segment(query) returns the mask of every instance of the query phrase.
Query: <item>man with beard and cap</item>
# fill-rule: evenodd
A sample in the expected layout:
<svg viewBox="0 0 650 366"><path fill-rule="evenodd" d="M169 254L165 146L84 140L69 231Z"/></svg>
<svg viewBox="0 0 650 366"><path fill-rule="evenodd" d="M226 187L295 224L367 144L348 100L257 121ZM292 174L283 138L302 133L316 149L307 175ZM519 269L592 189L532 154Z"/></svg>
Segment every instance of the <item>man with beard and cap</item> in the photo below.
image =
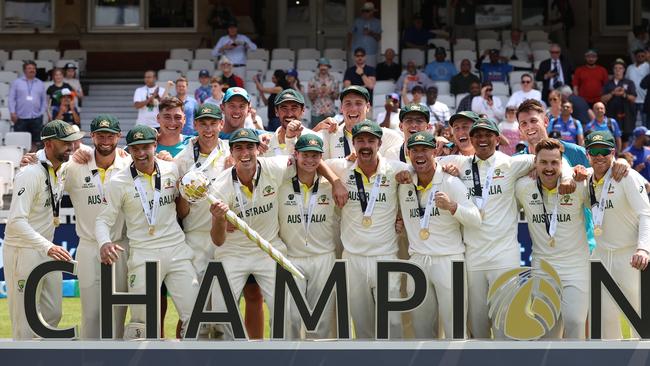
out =
<svg viewBox="0 0 650 366"><path fill-rule="evenodd" d="M481 220L479 210L469 198L466 189L458 178L443 172L441 164L436 163L436 140L429 131L413 133L408 139L408 152L412 168L415 172L412 185L400 185L399 190L400 209L409 242L410 260L417 263L426 271L428 292L425 302L412 312L415 338L424 339L438 336L438 318L444 326L445 338L452 338L452 262L456 260L464 260L465 247L462 236L462 228L480 228ZM409 276L407 290L412 296L414 284Z"/></svg>
<svg viewBox="0 0 650 366"><path fill-rule="evenodd" d="M310 133L309 129L305 132L301 122L304 111L305 100L301 93L293 89L286 89L277 95L274 101L274 106L277 115L280 121L280 126L271 136L269 143L269 149L263 156L267 157L271 156L288 155L292 154L297 137L302 133Z"/></svg>
<svg viewBox="0 0 650 366"><path fill-rule="evenodd" d="M408 163L409 154L408 153L408 148L406 143L412 134L422 131L427 131L432 132L432 126L429 122L430 117L430 113L428 108L420 104L408 104L399 112L399 127L404 136L404 143L399 145L394 146L387 150L384 155L387 159L398 160L404 163Z"/></svg>
<svg viewBox="0 0 650 366"><path fill-rule="evenodd" d="M31 164L19 171L14 180L14 186L3 246L4 270L8 298L9 314L12 326L12 335L14 339L31 339L35 336L26 319L24 293L26 280L34 267L51 260L72 261L72 257L64 248L53 243L55 227L60 224L59 209L66 173L65 165L73 151L73 143L83 137L83 133L77 132L68 123L58 120L52 120L41 129L41 140L44 144L45 158L38 164ZM42 279L40 286L41 290L36 301L44 321L52 327L57 327L62 315L61 273L51 272Z"/></svg>
<svg viewBox="0 0 650 366"><path fill-rule="evenodd" d="M67 166L67 176L64 188L69 195L73 205L76 219L76 232L79 237L79 244L76 257L79 263L77 273L79 281L82 320L81 339L98 339L100 335L100 275L99 248L95 239L95 223L100 210L108 204L105 193L112 177L131 163L130 157L122 157L116 150L121 134L120 124L117 118L108 114L100 114L91 121L91 136L94 145L87 163L81 164L72 160ZM127 281L126 254L115 263L115 290L121 292L127 292ZM124 219L121 215L110 231L111 240L118 243L128 253L128 240L123 236ZM122 337L126 312L126 307L116 307L114 311L113 322L114 337Z"/></svg>

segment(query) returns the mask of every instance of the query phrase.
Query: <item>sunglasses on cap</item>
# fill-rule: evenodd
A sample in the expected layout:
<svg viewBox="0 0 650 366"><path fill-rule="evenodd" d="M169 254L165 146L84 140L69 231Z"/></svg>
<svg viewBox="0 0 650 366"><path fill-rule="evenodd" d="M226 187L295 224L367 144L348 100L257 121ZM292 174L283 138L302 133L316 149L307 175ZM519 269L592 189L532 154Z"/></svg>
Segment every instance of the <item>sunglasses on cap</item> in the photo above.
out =
<svg viewBox="0 0 650 366"><path fill-rule="evenodd" d="M592 156L608 156L614 150L611 148L588 148L587 150L589 155Z"/></svg>

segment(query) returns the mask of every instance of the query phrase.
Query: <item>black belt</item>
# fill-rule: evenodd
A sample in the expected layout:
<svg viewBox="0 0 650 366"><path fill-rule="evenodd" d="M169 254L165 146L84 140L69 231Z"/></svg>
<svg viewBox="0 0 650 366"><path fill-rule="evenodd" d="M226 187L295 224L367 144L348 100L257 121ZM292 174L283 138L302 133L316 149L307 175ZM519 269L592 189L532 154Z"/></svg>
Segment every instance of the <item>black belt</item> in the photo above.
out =
<svg viewBox="0 0 650 366"><path fill-rule="evenodd" d="M233 64L233 67L244 67L247 65L245 64Z"/></svg>

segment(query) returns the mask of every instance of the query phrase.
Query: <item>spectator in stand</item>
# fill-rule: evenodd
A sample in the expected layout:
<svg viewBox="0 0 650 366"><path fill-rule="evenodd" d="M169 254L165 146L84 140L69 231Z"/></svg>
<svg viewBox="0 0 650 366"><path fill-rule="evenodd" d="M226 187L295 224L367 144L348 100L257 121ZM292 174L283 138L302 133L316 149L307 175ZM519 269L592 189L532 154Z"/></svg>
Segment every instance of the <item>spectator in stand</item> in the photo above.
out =
<svg viewBox="0 0 650 366"><path fill-rule="evenodd" d="M561 55L561 47L557 44L552 44L549 49L551 57L548 59L541 62L536 75L536 81L543 81L542 98L545 102L548 102L548 95L551 90L556 89L563 85L572 85L573 66Z"/></svg>
<svg viewBox="0 0 650 366"><path fill-rule="evenodd" d="M505 58L511 60L528 61L532 61L533 57L530 45L525 41L523 39L523 33L518 29L512 29L510 33L510 39L505 40L503 43L500 54Z"/></svg>
<svg viewBox="0 0 650 366"><path fill-rule="evenodd" d="M593 119L594 115L588 104L585 99L579 96L574 93L569 85L563 85L559 90L562 96L563 101L567 100L571 102L573 111L572 113L572 117L580 121L589 121Z"/></svg>
<svg viewBox="0 0 650 366"><path fill-rule="evenodd" d="M253 79L259 92L261 100L267 107L267 113L268 121L267 130L274 132L280 125L279 119L275 111L274 105L275 97L283 90L291 88L286 79L286 73L282 70L275 70L272 77L273 87L264 87L261 82L258 75ZM266 94L270 94L267 99Z"/></svg>
<svg viewBox="0 0 650 366"><path fill-rule="evenodd" d="M601 102L596 102L593 106L593 110L596 117L588 123L585 127L585 135L589 135L591 132L598 131L610 131L615 138L617 152L620 152L622 147L622 133L618 124L616 120L612 118L606 116L606 112L605 105Z"/></svg>
<svg viewBox="0 0 650 366"><path fill-rule="evenodd" d="M549 102L546 114L549 121L559 117L562 109L562 95L559 90L552 90L549 94L548 98Z"/></svg>
<svg viewBox="0 0 650 366"><path fill-rule="evenodd" d="M637 49L634 53L634 63L629 65L626 72L625 77L633 82L635 85L637 95L636 102L636 110L640 115L640 119L645 125L646 121L646 115L643 106L646 95L646 89L641 87L641 82L650 72L650 66L646 61L646 49Z"/></svg>
<svg viewBox="0 0 650 366"><path fill-rule="evenodd" d="M489 118L496 120L502 120L504 117L505 111L500 98L494 98L492 94L493 90L493 86L490 81L486 81L481 84L481 91L479 96L473 97L471 110L475 113L479 115L483 114Z"/></svg>
<svg viewBox="0 0 650 366"><path fill-rule="evenodd" d="M348 50L354 50L355 58L357 53L357 49L362 48L364 51L364 59L367 52L368 57L368 64L374 67L376 64L376 59L379 52L379 44L382 32L380 20L374 17L376 10L373 2L365 2L361 9L361 16L355 19L353 24L347 35L347 42ZM360 84L351 84L355 86Z"/></svg>
<svg viewBox="0 0 650 366"><path fill-rule="evenodd" d="M413 25L410 27L404 30L403 38L403 42L404 48L416 48L426 50L428 46L428 40L434 37L432 33L423 27L423 17L419 14L413 15Z"/></svg>
<svg viewBox="0 0 650 366"><path fill-rule="evenodd" d="M293 69L288 69L290 70L287 70L286 78L287 82L292 89L296 90L302 94L304 93L302 85L299 79L297 70Z"/></svg>
<svg viewBox="0 0 650 366"><path fill-rule="evenodd" d="M199 73L199 81L200 85L194 92L194 96L197 101L201 104L207 99L211 96L212 92L210 83L211 77L210 72L206 69L202 69Z"/></svg>
<svg viewBox="0 0 650 366"><path fill-rule="evenodd" d="M516 147L520 140L520 135L519 128L516 116L517 107L511 105L507 105L505 113L505 120L501 121L498 125L500 131L499 140L500 138L499 151L507 155L513 155L516 151Z"/></svg>
<svg viewBox="0 0 650 366"><path fill-rule="evenodd" d="M382 127L394 129L399 130L400 99L398 93L391 93L386 95L385 110L378 113L376 121Z"/></svg>
<svg viewBox="0 0 650 366"><path fill-rule="evenodd" d="M157 120L158 111L158 106L165 93L164 89L159 88L156 84L157 79L155 70L147 70L144 75L144 79L145 85L137 89L134 94L133 100L134 104L134 108L138 110L137 123L146 125L157 129L159 128L159 124Z"/></svg>
<svg viewBox="0 0 650 366"><path fill-rule="evenodd" d="M499 50L495 49L486 50L477 61L476 67L481 73L481 79L484 83L485 81L496 82L507 82L508 74L514 69L512 65L508 64L508 59L504 58L499 55ZM489 56L490 62L488 63L482 62L486 56Z"/></svg>
<svg viewBox="0 0 650 366"><path fill-rule="evenodd" d="M182 134L189 136L192 136L196 134L196 132L193 127L194 123L194 116L195 112L202 103L198 103L192 96L188 95L188 80L182 77L177 79L175 84L176 98L183 103L183 109L185 116L185 123L183 127ZM210 99L209 97L204 100ZM213 89L211 85L211 91Z"/></svg>
<svg viewBox="0 0 650 366"><path fill-rule="evenodd" d="M416 84L426 89L433 81L423 72L418 70L416 66L415 61L409 60L406 65L406 69L397 81L395 87L395 91L397 92L401 91L405 83L407 83L407 88L412 89Z"/></svg>
<svg viewBox="0 0 650 366"><path fill-rule="evenodd" d="M222 92L224 92L231 87L244 87L244 82L242 78L237 75L233 73L233 62L224 55L219 61L218 65L220 70L222 74L219 78L219 82L222 88Z"/></svg>
<svg viewBox="0 0 650 366"><path fill-rule="evenodd" d="M412 100L408 96L408 90L405 83L401 93L401 97L403 105L414 104L420 104L424 106L428 107L424 98L425 92L423 86L416 85L412 88L410 92L412 96Z"/></svg>
<svg viewBox="0 0 650 366"><path fill-rule="evenodd" d="M253 50L257 49L256 44L251 41L249 37L238 33L237 22L233 21L228 24L227 33L219 39L212 51L213 57L226 56L233 63L234 71L237 75L244 76L247 58L246 54L248 50Z"/></svg>
<svg viewBox="0 0 650 366"><path fill-rule="evenodd" d="M475 14L476 16L476 5L477 1L473 0L452 0L451 7L454 12L454 22L453 24L454 38L467 38L474 39L475 35L476 23Z"/></svg>
<svg viewBox="0 0 650 366"><path fill-rule="evenodd" d="M632 135L634 139L633 139L632 143L623 151L631 153L634 157L634 161L632 167L643 176L646 180L650 180L650 150L646 146L648 129L643 126L634 128Z"/></svg>
<svg viewBox="0 0 650 366"><path fill-rule="evenodd" d="M55 93L65 88L66 88L72 91L73 87L69 84L64 81L63 70L59 68L55 68L52 72L53 84L48 87L46 91L48 98L48 121L53 120L53 113L51 112L52 108L59 105L60 101L54 98Z"/></svg>
<svg viewBox="0 0 650 366"><path fill-rule="evenodd" d="M223 96L222 86L221 85L218 78L214 77L212 77L210 82L212 94L210 98L206 99L202 104L212 104L218 106L220 106L222 102Z"/></svg>
<svg viewBox="0 0 650 366"><path fill-rule="evenodd" d="M642 25L638 25L633 28L634 38L631 39L628 44L628 53L630 57L630 60L635 60L635 54L636 50L641 49L646 49L648 46L648 38L649 40L647 26Z"/></svg>
<svg viewBox="0 0 650 366"><path fill-rule="evenodd" d="M312 103L311 114L311 127L315 126L324 119L335 116L335 102L338 97L339 92L339 84L329 72L331 64L328 58L320 58L318 66L318 72L314 75L313 79L308 82L308 96Z"/></svg>
<svg viewBox="0 0 650 366"><path fill-rule="evenodd" d="M624 139L627 138L634 128L636 120L635 105L636 107L636 89L634 83L630 80L624 78L625 67L625 63L622 59L618 59L614 62L613 69L613 77L603 88L601 100L605 103L607 111L607 116L614 118L619 122L623 132Z"/></svg>
<svg viewBox="0 0 650 366"><path fill-rule="evenodd" d="M65 65L63 70L64 74L64 82L72 86L71 92L72 90L75 94L78 101L82 100L84 96L83 89L77 74L77 67L74 63L70 62Z"/></svg>
<svg viewBox="0 0 650 366"><path fill-rule="evenodd" d="M363 86L370 92L370 99L372 102L373 90L376 82L375 73L375 68L366 64L366 50L363 48L356 48L354 51L354 58L355 60L354 65L347 69L344 76L344 89L352 85Z"/></svg>
<svg viewBox="0 0 650 366"><path fill-rule="evenodd" d="M435 60L426 65L424 71L429 78L434 81L450 81L453 76L457 74L456 68L452 62L446 60L446 52L445 48L441 47L437 47L435 50Z"/></svg>
<svg viewBox="0 0 650 366"><path fill-rule="evenodd" d="M480 79L475 74L471 73L471 63L469 59L463 59L460 64L460 72L452 77L450 81L450 93L455 95L459 94L468 93L472 82L480 83Z"/></svg>
<svg viewBox="0 0 650 366"><path fill-rule="evenodd" d="M529 99L533 99L537 100L541 102L541 95L540 91L533 89L534 85L534 81L531 74L526 73L521 76L520 80L522 89L513 93L505 106L512 106L516 109L523 101Z"/></svg>
<svg viewBox="0 0 650 366"><path fill-rule="evenodd" d="M549 121L547 131L549 134L553 131L559 132L561 136L561 140L579 145L584 147L584 137L583 128L581 122L571 116L573 109L572 103L567 100L562 102L562 110L560 116L553 120Z"/></svg>
<svg viewBox="0 0 650 366"><path fill-rule="evenodd" d="M573 76L573 90L575 94L585 99L589 104L589 106L593 106L594 103L600 101L601 94L603 86L609 81L608 71L602 66L597 64L598 56L596 50L590 49L584 54L585 58L586 64L577 68Z"/></svg>
<svg viewBox="0 0 650 366"><path fill-rule="evenodd" d="M75 105L74 100L74 94L71 90L67 88L63 88L55 92L54 97L59 103L56 106L52 107L52 119L62 120L70 124L80 126L80 119L79 112Z"/></svg>
<svg viewBox="0 0 650 366"><path fill-rule="evenodd" d="M429 86L426 90L426 102L430 110L430 124L434 124L438 127L446 126L451 116L449 108L447 105L437 100L438 94L438 88L435 86Z"/></svg>
<svg viewBox="0 0 650 366"><path fill-rule="evenodd" d="M376 69L376 80L389 80L396 81L401 76L402 70L401 65L395 61L396 53L392 48L387 48L384 54L385 61L378 63Z"/></svg>
<svg viewBox="0 0 650 366"><path fill-rule="evenodd" d="M457 113L465 111L472 111L472 102L473 98L480 95L481 91L481 83L478 81L474 81L470 83L469 94L462 98L457 107L456 110Z"/></svg>

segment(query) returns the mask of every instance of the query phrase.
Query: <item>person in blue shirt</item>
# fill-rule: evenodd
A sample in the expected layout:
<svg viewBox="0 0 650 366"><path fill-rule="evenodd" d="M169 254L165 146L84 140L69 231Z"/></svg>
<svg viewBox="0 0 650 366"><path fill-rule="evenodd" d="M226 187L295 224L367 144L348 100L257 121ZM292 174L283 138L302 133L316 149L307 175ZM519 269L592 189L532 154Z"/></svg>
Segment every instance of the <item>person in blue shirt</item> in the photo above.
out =
<svg viewBox="0 0 650 366"><path fill-rule="evenodd" d="M572 117L571 114L573 112L572 103L568 101L563 101L560 116L551 120L548 126L547 133L551 133L552 131L556 131L560 132L562 141L570 142L582 146L584 145L584 137L582 125L580 121Z"/></svg>
<svg viewBox="0 0 650 366"><path fill-rule="evenodd" d="M646 180L650 180L650 160L650 150L645 145L648 138L648 131L646 127L641 126L634 129L632 134L634 138L633 143L624 150L624 152L630 152L634 157L633 168L643 176Z"/></svg>
<svg viewBox="0 0 650 366"><path fill-rule="evenodd" d="M485 51L481 56L477 62L476 67L481 73L481 79L484 83L485 81L498 82L508 82L508 74L514 69L513 66L507 63L507 59L500 57L499 50L497 49L491 49ZM483 62L486 56L489 56L490 62L488 63Z"/></svg>
<svg viewBox="0 0 650 366"><path fill-rule="evenodd" d="M187 136L182 134L183 127L186 122L183 107L183 102L174 96L170 98L164 98L159 105L159 112L157 116L157 120L160 125L159 135L157 141L156 153L163 151L168 151L173 158L183 150L185 146L188 142L191 136Z"/></svg>
<svg viewBox="0 0 650 366"><path fill-rule="evenodd" d="M183 127L182 134L190 136L196 135L196 131L195 131L193 126L195 111L199 106L199 102L191 96L187 94L188 88L188 80L182 77L177 79L175 84L176 96L183 104L183 108L185 116L185 123Z"/></svg>
<svg viewBox="0 0 650 366"><path fill-rule="evenodd" d="M361 9L361 16L355 19L353 24L348 33L347 42L348 50L355 50L358 48L363 48L369 57L368 58L368 64L374 67L376 64L376 58L378 54L382 30L380 20L374 17L374 14L376 10L372 2L365 2Z"/></svg>
<svg viewBox="0 0 650 366"><path fill-rule="evenodd" d="M435 60L426 65L424 72L431 80L436 81L450 81L452 77L456 75L458 72L455 66L452 62L446 60L446 50L442 47L438 47L435 51Z"/></svg>
<svg viewBox="0 0 650 366"><path fill-rule="evenodd" d="M584 129L585 131L584 135L589 135L590 132L599 131L610 131L614 137L616 142L616 151L620 153L622 146L622 133L618 123L615 119L605 115L606 110L605 105L601 102L596 102L593 106L593 110L595 115L594 119L587 123Z"/></svg>
<svg viewBox="0 0 650 366"><path fill-rule="evenodd" d="M421 15L417 14L413 16L413 26L405 29L403 36L403 48L410 48L427 49L427 44L429 39L433 38L433 33L423 28L423 19Z"/></svg>

